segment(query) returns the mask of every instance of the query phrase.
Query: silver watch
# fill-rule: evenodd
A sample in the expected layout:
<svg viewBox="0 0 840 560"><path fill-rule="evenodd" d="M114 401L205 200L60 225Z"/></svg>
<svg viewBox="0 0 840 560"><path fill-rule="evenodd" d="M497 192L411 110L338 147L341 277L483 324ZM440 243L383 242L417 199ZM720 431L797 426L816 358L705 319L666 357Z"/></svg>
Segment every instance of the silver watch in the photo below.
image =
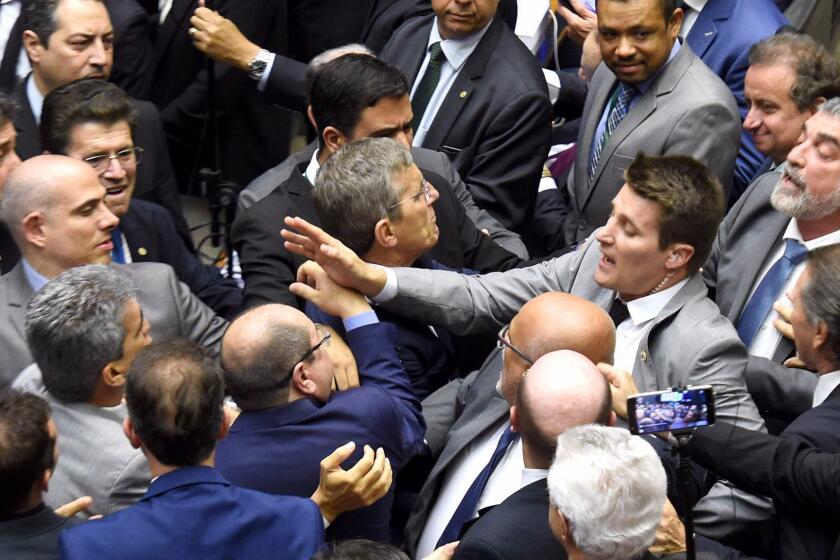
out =
<svg viewBox="0 0 840 560"><path fill-rule="evenodd" d="M264 74L268 63L271 57L271 53L265 49L261 49L252 60L248 63L249 75L254 81L260 81Z"/></svg>

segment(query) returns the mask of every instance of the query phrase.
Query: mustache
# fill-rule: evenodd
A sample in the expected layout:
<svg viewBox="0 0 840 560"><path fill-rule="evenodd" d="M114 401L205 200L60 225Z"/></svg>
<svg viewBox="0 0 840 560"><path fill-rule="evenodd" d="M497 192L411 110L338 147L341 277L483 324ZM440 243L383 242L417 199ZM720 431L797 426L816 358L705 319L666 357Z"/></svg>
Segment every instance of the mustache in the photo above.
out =
<svg viewBox="0 0 840 560"><path fill-rule="evenodd" d="M801 169L793 166L786 162L784 168L782 175L782 179L788 179L799 188L804 190L806 185Z"/></svg>

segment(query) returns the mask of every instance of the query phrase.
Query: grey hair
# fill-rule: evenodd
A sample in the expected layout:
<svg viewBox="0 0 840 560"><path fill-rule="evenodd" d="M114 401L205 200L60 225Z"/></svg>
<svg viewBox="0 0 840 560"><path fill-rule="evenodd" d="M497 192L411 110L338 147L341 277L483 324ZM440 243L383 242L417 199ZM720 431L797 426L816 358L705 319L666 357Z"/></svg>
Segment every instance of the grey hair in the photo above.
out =
<svg viewBox="0 0 840 560"><path fill-rule="evenodd" d="M828 359L836 365L840 360L840 246L835 245L816 249L811 253L807 266L810 274L807 284L803 287L800 298L806 318L811 325L816 325L820 322L825 323L828 333L826 350L829 354Z"/></svg>
<svg viewBox="0 0 840 560"><path fill-rule="evenodd" d="M567 430L558 436L556 454L547 481L551 503L567 520L573 541L582 552L594 560L622 560L635 557L651 545L662 513L666 495L666 475L657 454L650 445L624 429L593 425L584 425Z"/></svg>
<svg viewBox="0 0 840 560"><path fill-rule="evenodd" d="M400 217L399 193L393 181L393 177L413 165L413 160L408 150L392 139L386 138L367 138L346 144L330 158L321 169L314 187L314 204L323 228L359 255L366 253L374 243L374 227L379 220L386 216L395 219Z"/></svg>
<svg viewBox="0 0 840 560"><path fill-rule="evenodd" d="M360 54L375 57L375 53L365 45L360 43L351 43L326 50L311 59L307 66L305 74L305 83L311 84L319 70L327 63L348 54Z"/></svg>
<svg viewBox="0 0 840 560"><path fill-rule="evenodd" d="M835 97L830 99L819 108L818 113L824 113L836 118L840 118L840 97Z"/></svg>
<svg viewBox="0 0 840 560"><path fill-rule="evenodd" d="M65 271L43 286L28 302L25 312L25 325L26 339L34 359L42 374L45 387L54 397L66 402L87 402L92 395L102 370L109 363L122 358L125 335L124 318L127 303L136 296L132 281L122 273L104 265L86 265Z"/></svg>

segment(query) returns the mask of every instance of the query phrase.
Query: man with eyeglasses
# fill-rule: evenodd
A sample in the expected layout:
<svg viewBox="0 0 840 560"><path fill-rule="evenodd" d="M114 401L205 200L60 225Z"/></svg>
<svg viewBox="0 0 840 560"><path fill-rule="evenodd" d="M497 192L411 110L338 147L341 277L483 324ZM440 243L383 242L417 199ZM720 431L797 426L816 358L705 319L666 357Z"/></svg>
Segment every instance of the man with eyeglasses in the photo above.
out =
<svg viewBox="0 0 840 560"><path fill-rule="evenodd" d="M69 83L52 90L44 100L41 124L42 143L46 151L65 155L85 161L97 172L100 182L106 189L106 205L121 222L110 232L113 244L112 259L115 263L160 262L171 265L178 279L188 286L193 293L219 315L231 319L241 310L243 294L234 280L222 277L217 267L202 264L178 236L171 215L162 207L152 202L134 199L137 173L144 156L143 148L135 145L136 115L129 97L118 87L102 80L86 79ZM155 165L152 160L144 165Z"/></svg>
<svg viewBox="0 0 840 560"><path fill-rule="evenodd" d="M271 303L248 310L232 322L223 339L222 358L226 388L242 412L217 450L216 465L224 477L235 485L276 494L309 496L318 485L320 458L338 446L351 441L357 444L353 457L358 459L364 447L383 450L395 472L423 449L424 424L421 409L395 349L394 327L379 320L366 300L356 292L336 286L316 263L305 263L309 276L315 279L306 292L326 312L341 318L349 346L358 364L360 387L333 392L333 362L324 347L330 343L330 335L294 307ZM382 500L366 508L339 516L327 531L327 540L362 537L383 542L390 541L390 517L394 494L392 488Z"/></svg>

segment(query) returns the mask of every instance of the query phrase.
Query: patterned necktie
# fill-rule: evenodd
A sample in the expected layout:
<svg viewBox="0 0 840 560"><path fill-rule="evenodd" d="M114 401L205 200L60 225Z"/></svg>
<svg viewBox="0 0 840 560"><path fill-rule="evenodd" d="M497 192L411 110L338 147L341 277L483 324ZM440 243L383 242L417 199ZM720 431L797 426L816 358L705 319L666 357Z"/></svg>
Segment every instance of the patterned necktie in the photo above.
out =
<svg viewBox="0 0 840 560"><path fill-rule="evenodd" d="M739 336L748 349L751 345L760 327L796 266L806 258L808 251L804 245L798 241L788 238L783 256L772 265L759 284L742 313L738 322L737 329Z"/></svg>
<svg viewBox="0 0 840 560"><path fill-rule="evenodd" d="M503 432L499 439L497 446L490 460L474 481L465 494L442 533L436 547L458 540L464 524L471 519L478 505L481 496L488 481L494 470L505 454L508 448L519 436L518 432L513 432L509 425Z"/></svg>
<svg viewBox="0 0 840 560"><path fill-rule="evenodd" d="M430 55L428 65L421 81L416 90L412 103L413 117L412 124L412 128L415 132L418 128L432 96L440 80L441 67L445 57L439 41L430 45Z"/></svg>
<svg viewBox="0 0 840 560"><path fill-rule="evenodd" d="M597 168L603 148L612 133L628 113L630 103L637 94L638 90L635 85L629 84L621 83L613 96L614 102L608 115L604 130L595 147L591 155L588 170L588 177L591 182Z"/></svg>

